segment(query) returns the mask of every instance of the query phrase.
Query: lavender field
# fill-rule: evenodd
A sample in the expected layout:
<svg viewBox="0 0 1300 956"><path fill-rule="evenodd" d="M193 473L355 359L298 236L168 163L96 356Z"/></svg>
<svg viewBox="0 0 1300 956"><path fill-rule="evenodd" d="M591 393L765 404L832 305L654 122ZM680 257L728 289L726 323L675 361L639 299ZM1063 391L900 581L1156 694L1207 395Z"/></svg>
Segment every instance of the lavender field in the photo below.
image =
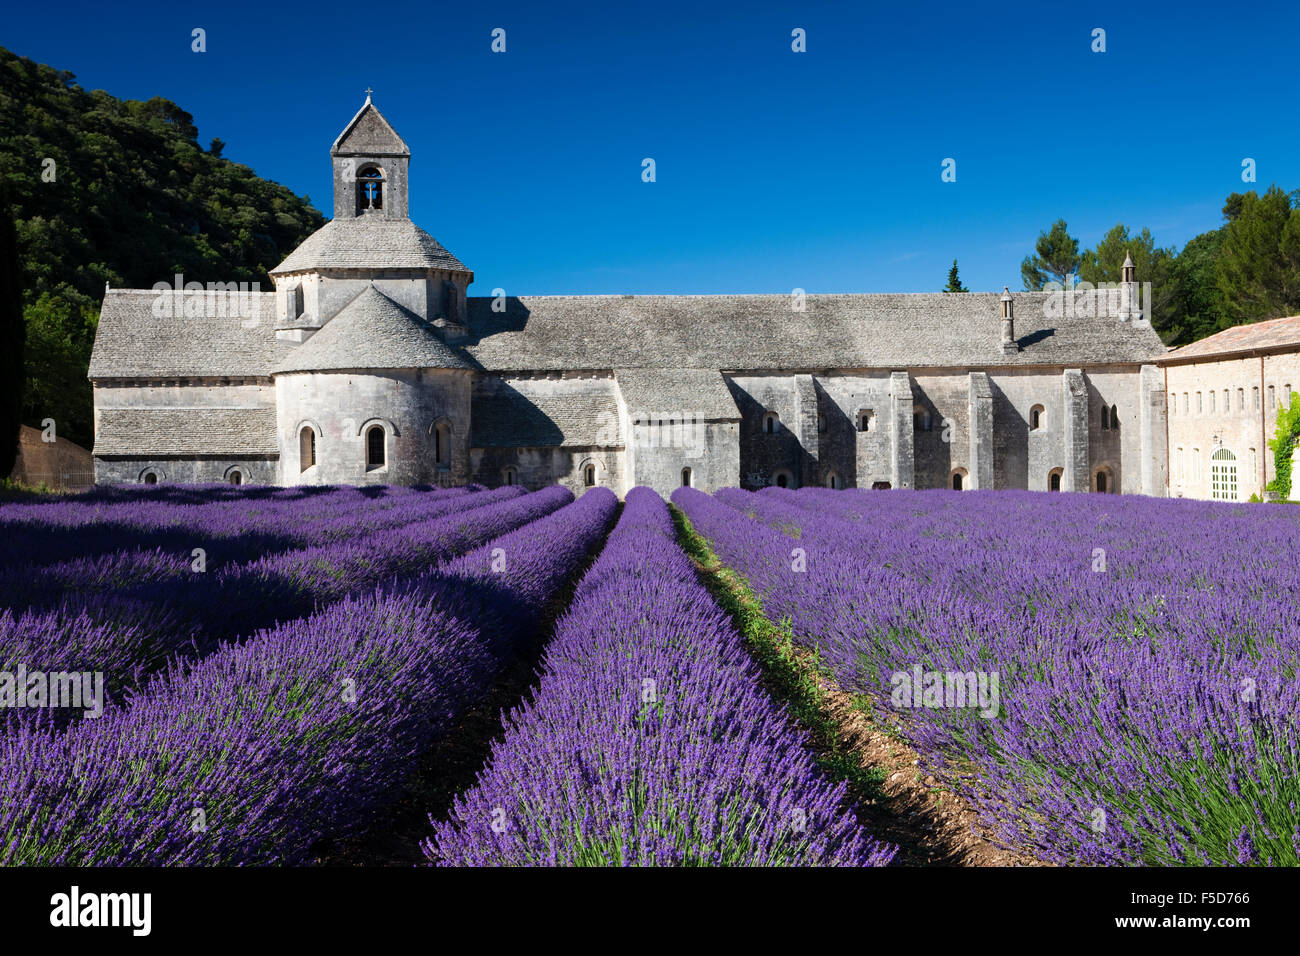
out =
<svg viewBox="0 0 1300 956"><path fill-rule="evenodd" d="M714 498L683 488L673 498L724 559L750 581L770 617L787 621L798 643L812 650L845 689L863 695L918 748L931 769L979 808L997 838L1061 864L1296 864L1300 858L1300 681L1300 566L1296 558L1300 516L1294 509L1131 498L1002 492L892 494L769 489L759 493L725 489ZM997 716L937 695L919 703L904 693L918 669L925 673L997 676Z"/></svg>
<svg viewBox="0 0 1300 956"><path fill-rule="evenodd" d="M563 488L254 488L158 486L0 505L0 865L307 865L333 862L328 848L386 834L401 808L419 800L430 754L470 743L473 713L510 691L494 732L475 746L477 775L411 839L411 856L433 865L888 865L897 854L775 682L744 621L721 602L718 579L688 556L687 535L704 542L798 649L798 666L851 696L877 726L917 753L918 769L978 812L983 839L1047 864L1296 864L1300 859L1299 510L1104 496L1004 492L676 491L671 507L650 489L573 495Z"/></svg>

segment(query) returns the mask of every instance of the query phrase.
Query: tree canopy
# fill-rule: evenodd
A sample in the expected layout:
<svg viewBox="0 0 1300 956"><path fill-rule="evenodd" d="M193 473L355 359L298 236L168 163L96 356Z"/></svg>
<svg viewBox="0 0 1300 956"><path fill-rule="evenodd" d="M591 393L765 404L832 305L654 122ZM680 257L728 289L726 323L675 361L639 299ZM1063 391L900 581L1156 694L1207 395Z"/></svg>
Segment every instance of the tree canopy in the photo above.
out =
<svg viewBox="0 0 1300 956"><path fill-rule="evenodd" d="M1300 190L1288 194L1273 184L1262 196L1253 191L1228 195L1223 207L1224 224L1191 239L1181 250L1157 247L1148 228L1133 232L1123 223L1117 223L1092 247L1079 254L1077 240L1069 234L1065 221L1059 219L1038 237L1034 254L1023 259L1022 275L1026 289L1041 289L1046 281L1065 282L1070 272L1076 272L1080 280L1095 284L1120 282L1124 256L1132 255L1139 283L1151 283L1151 301L1143 303L1157 332L1169 346L1186 344L1232 326L1300 313Z"/></svg>
<svg viewBox="0 0 1300 956"><path fill-rule="evenodd" d="M1069 234L1067 223L1064 219L1058 219L1049 229L1041 233L1036 243L1034 255L1026 256L1021 265L1022 281L1026 290L1041 291L1048 282L1056 282L1064 286L1069 284L1070 277L1076 274L1080 264L1079 245L1078 240Z"/></svg>

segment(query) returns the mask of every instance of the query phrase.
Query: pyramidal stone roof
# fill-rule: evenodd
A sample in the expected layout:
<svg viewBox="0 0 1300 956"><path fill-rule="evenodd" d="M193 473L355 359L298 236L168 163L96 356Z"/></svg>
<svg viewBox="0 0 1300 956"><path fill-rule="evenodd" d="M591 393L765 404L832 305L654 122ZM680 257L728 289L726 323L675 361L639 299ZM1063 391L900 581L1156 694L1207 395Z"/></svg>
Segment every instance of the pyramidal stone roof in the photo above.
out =
<svg viewBox="0 0 1300 956"><path fill-rule="evenodd" d="M455 349L444 343L434 328L418 315L388 297L370 285L278 365L276 373L336 370L435 368L442 369L473 369L474 365Z"/></svg>
<svg viewBox="0 0 1300 956"><path fill-rule="evenodd" d="M790 295L535 296L506 299L504 311L493 311L491 297L468 298L470 336L460 345L483 369L503 371L626 369L630 368L750 370L956 368L1048 366L1067 367L1146 363L1164 355L1167 350L1148 321L1121 321L1111 315L1061 314L1061 298L1050 293L1023 292L1014 295L1014 329L1019 351L1003 355L1000 346L1001 293L943 293L807 295L802 311L793 309Z"/></svg>
<svg viewBox="0 0 1300 956"><path fill-rule="evenodd" d="M331 148L331 155L346 155L353 154L410 156L409 147L373 103L369 95L362 107L336 139Z"/></svg>
<svg viewBox="0 0 1300 956"><path fill-rule="evenodd" d="M269 272L273 275L328 269L370 269L377 270L401 268L431 269L470 273L468 269L435 239L409 219L384 219L367 215L354 218L334 219L311 235L282 262Z"/></svg>

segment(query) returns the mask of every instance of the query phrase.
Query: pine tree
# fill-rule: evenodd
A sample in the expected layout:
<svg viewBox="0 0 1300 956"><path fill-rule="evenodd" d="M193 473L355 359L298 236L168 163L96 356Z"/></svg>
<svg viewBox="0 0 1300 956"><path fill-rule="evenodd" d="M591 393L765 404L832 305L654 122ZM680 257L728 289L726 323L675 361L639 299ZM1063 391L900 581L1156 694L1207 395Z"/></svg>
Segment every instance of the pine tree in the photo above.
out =
<svg viewBox="0 0 1300 956"><path fill-rule="evenodd" d="M1065 220L1059 218L1048 230L1041 233L1036 243L1034 255L1025 257L1021 266L1023 286L1027 291L1041 291L1047 282L1052 281L1065 285L1072 275L1076 274L1081 262L1078 240L1070 235Z"/></svg>
<svg viewBox="0 0 1300 956"><path fill-rule="evenodd" d="M965 293L970 290L963 286L959 277L957 260L955 258L948 274L948 278L947 285L942 291L946 293Z"/></svg>

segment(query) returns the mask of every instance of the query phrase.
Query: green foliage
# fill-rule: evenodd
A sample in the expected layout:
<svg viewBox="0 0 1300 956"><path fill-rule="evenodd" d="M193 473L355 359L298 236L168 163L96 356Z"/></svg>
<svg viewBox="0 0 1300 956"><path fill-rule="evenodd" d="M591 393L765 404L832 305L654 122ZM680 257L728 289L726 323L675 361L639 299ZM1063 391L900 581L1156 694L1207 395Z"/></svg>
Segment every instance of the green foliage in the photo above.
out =
<svg viewBox="0 0 1300 956"><path fill-rule="evenodd" d="M1300 312L1300 208L1300 193L1287 194L1274 185L1262 197L1252 191L1240 196L1230 196L1224 213L1232 216L1224 227L1216 274L1216 286L1226 313L1239 323L1254 322Z"/></svg>
<svg viewBox="0 0 1300 956"><path fill-rule="evenodd" d="M949 271L947 284L942 291L946 293L964 293L969 292L969 289L963 286L960 279L958 269L957 260L954 258L952 266Z"/></svg>
<svg viewBox="0 0 1300 956"><path fill-rule="evenodd" d="M1224 225L1192 238L1181 251L1157 247L1147 227L1134 235L1122 222L1111 228L1094 247L1077 254L1077 244L1061 219L1038 237L1035 253L1022 261L1022 276L1026 289L1041 289L1046 281L1066 282L1071 271L1092 284L1119 282L1124 255L1132 254L1139 283L1151 282L1152 302L1142 303L1162 340L1171 347L1184 345L1236 325L1300 313L1300 190L1289 194L1273 185L1261 196L1253 191L1228 195L1223 207Z"/></svg>
<svg viewBox="0 0 1300 956"><path fill-rule="evenodd" d="M1269 482L1267 489L1275 493L1283 500L1290 499L1292 484L1292 462L1293 452L1300 435L1300 392L1293 392L1289 407L1279 412L1275 437L1269 441L1269 446L1275 456L1274 468L1275 478Z"/></svg>
<svg viewBox="0 0 1300 956"><path fill-rule="evenodd" d="M1034 255L1025 257L1021 265L1022 279L1025 290L1039 291L1051 280L1067 286L1070 276L1077 273L1081 261L1078 240L1070 235L1065 220L1059 218L1048 230L1041 233L1036 243Z"/></svg>
<svg viewBox="0 0 1300 956"><path fill-rule="evenodd" d="M21 288L17 260L17 240L12 220L6 217L0 224L0 478L5 478L12 473L17 455L23 400L24 377L23 373L26 338L21 305ZM4 197L0 195L0 205L4 204Z"/></svg>
<svg viewBox="0 0 1300 956"><path fill-rule="evenodd" d="M1176 287L1177 298L1174 306L1166 313L1156 317L1156 330L1167 345L1181 346L1227 328L1234 324L1229 317L1217 286L1217 271L1224 230L1220 228L1197 236L1189 241L1175 258L1172 279Z"/></svg>
<svg viewBox="0 0 1300 956"><path fill-rule="evenodd" d="M1120 282L1122 278L1122 266L1126 256L1131 256L1135 267L1135 275L1140 283L1150 282L1154 302L1142 304L1144 309L1149 307L1152 320L1158 331L1169 319L1178 298L1177 286L1174 280L1176 253L1171 249L1157 248L1149 229L1144 227L1139 234L1131 235L1125 224L1117 223L1103 237L1096 247L1085 250L1081 257L1078 272L1080 279L1095 285Z"/></svg>
<svg viewBox="0 0 1300 956"><path fill-rule="evenodd" d="M147 288L183 272L187 281L256 282L270 290L268 271L325 221L317 210L283 186L260 179L249 168L222 158L220 139L204 151L191 115L159 96L145 102L117 99L102 91L83 91L72 74L41 65L0 48L0 186L8 187L7 207L16 229L23 304L31 338L23 419L32 425L47 417L55 417L61 436L88 446L91 438L90 391L84 379L95 322L105 286Z"/></svg>
<svg viewBox="0 0 1300 956"><path fill-rule="evenodd" d="M22 310L27 335L25 408L31 425L36 426L45 418L54 418L59 435L89 447L88 443L73 437L93 435L92 390L86 374L98 319L98 304L66 288L63 294L43 292L36 301Z"/></svg>

